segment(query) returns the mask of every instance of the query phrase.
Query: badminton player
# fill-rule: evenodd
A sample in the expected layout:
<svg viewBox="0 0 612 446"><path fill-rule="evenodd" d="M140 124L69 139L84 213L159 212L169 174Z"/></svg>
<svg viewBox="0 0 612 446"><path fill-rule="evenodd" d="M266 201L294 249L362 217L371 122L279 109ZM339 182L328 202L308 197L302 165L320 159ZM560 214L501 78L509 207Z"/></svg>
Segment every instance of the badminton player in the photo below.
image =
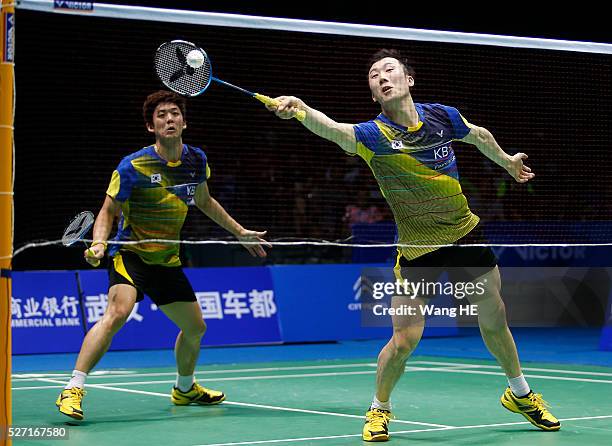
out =
<svg viewBox="0 0 612 446"><path fill-rule="evenodd" d="M195 381L194 372L206 326L193 290L181 267L178 243L147 242L147 239L178 240L190 204L194 204L205 214L240 240L253 256L265 257L266 253L262 245L270 246L263 238L266 233L247 230L234 220L210 194L207 182L210 170L205 153L200 149L183 143L182 134L186 126L186 100L182 97L169 91L158 91L148 96L142 109L147 130L155 136L155 143L124 158L113 173L104 202L95 222L93 233L94 241L90 249L85 251L85 258L92 264L106 254L110 255L108 304L104 315L88 332L83 342L71 379L59 396L56 403L61 413L78 420L83 419L82 399L86 377L110 346L112 338L125 323L135 304L147 294L165 315L177 325L180 331L176 339L175 352L178 373L176 383L171 392L171 401L178 405L196 404L209 405L221 403L226 397L222 392L205 388ZM108 246L107 241L116 216L119 217L117 241L144 241L138 244Z"/></svg>
<svg viewBox="0 0 612 446"><path fill-rule="evenodd" d="M500 295L500 277L495 256L489 247L464 247L454 246L438 248L429 245L468 245L482 242L484 238L479 227L479 218L471 212L460 185L452 142L458 140L474 145L489 159L504 169L520 184L533 179L535 174L524 163L527 155L520 153L510 155L503 151L489 131L466 121L456 108L438 104L415 103L411 95L415 80L414 70L397 50L380 50L370 60L368 79L372 100L380 105L382 111L375 119L355 125L337 122L295 97L283 96L276 98L280 105L267 107L283 120L293 118L301 109L307 114L302 124L313 133L337 144L350 155L358 155L368 164L393 213L398 233L398 244L414 246L399 248L395 275L401 277L413 269L437 267L464 269L469 272L468 280L485 284L484 294L472 298L471 303L477 305L479 326L484 342L506 374L509 385L501 397L501 404L509 410L521 414L541 430L554 431L560 429L560 422L549 412L541 394L533 393L522 372L516 347L506 320L505 307ZM375 394L366 415L362 438L367 441L385 441L389 439L388 427L391 416L391 392L404 372L406 361L421 339L424 325L423 316L393 316L393 336L379 354ZM393 296L392 306L402 305L407 297ZM426 302L423 295L408 304L416 305Z"/></svg>

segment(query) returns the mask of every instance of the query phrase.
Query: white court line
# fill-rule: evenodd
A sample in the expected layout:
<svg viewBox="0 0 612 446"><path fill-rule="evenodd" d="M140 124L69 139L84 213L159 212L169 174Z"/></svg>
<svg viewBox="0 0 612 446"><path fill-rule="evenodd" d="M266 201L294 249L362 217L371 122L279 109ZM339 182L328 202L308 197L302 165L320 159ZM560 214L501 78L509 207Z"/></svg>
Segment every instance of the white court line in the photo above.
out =
<svg viewBox="0 0 612 446"><path fill-rule="evenodd" d="M201 445L195 445L198 446L237 446L244 445L267 444L275 443L292 442L290 443L296 442L318 440L336 439L345 438L361 437L363 434L348 434L344 435L340 435L317 437L312 437L294 438L288 439L268 440L250 441L240 442L224 443L220 443ZM404 431L407 432L413 432L411 431Z"/></svg>
<svg viewBox="0 0 612 446"><path fill-rule="evenodd" d="M309 373L282 375L265 375L243 376L238 376L227 378L205 377L211 381L239 381L247 379L264 379L287 378L306 378L322 376L366 375L374 374L377 370L366 370L359 372L339 372L317 373ZM166 384L174 381L131 381L125 382L99 383L102 384L108 384L116 386L120 385L139 384L148 384L157 383ZM61 378L57 376L48 377L44 376L33 376L30 378L18 380L13 380L13 382L17 382L38 381L42 379ZM142 376L151 376L146 373L141 375L136 374L132 375L122 375L106 376L103 378L138 378ZM406 372L417 372L434 369L430 367L406 367ZM169 375L176 376L176 372L171 373L164 373L163 376ZM453 366L445 367L444 368L448 370L458 368ZM24 389L27 387L16 387L14 389ZM150 374L154 376L159 376L156 374ZM438 369L442 367L434 367ZM201 374L196 373L196 376Z"/></svg>
<svg viewBox="0 0 612 446"><path fill-rule="evenodd" d="M467 426L448 426L400 420L394 420L394 423L417 424L433 427L429 429L423 429L391 432L393 434L410 433L445 430L472 429L527 424L529 422L523 422L488 424ZM505 375L502 373L481 371L477 370L459 370L463 368L472 368L476 366L471 364L424 361L416 361L408 364L424 363L438 366L442 365L453 366L456 368L425 368L411 367L416 371L422 370L458 373L475 373L491 375ZM201 446L223 446L290 442L322 440L328 439L360 437L362 434L351 434L347 435L273 440L267 440L244 442L210 444ZM363 416L346 414L341 414L330 412L312 411L300 409L235 402L226 402L223 404L277 410L355 418L363 419ZM167 394L137 390L111 387L112 383L107 384L94 384L89 387L113 390L123 392L157 396L168 398ZM570 378L555 376L545 376L535 375L531 376L546 379L564 379L578 381L607 383L612 381L593 380L578 378ZM612 418L612 415L601 416L566 418L560 421L603 419ZM50 382L64 385L64 382L50 379L40 379L36 381ZM242 377L233 377L229 378L219 378L220 380L237 379L243 379ZM343 375L342 371L330 375ZM497 367L485 365L485 369ZM244 377L245 380L259 377ZM301 375L287 375L292 378ZM365 373L363 372L344 372L348 373ZM147 382L152 385L158 382ZM568 372L563 369L558 372ZM34 388L42 388L42 385ZM548 371L553 369L542 369Z"/></svg>
<svg viewBox="0 0 612 446"><path fill-rule="evenodd" d="M334 372L310 374L267 375L251 376L229 377L218 378L216 377L208 377L207 380L212 381L237 381L246 380L269 379L282 379L301 378L316 377L339 376L355 375L376 374L377 370L367 370L369 371L346 372ZM157 380L153 381L136 381L118 382L100 383L100 385L122 386L137 385L164 384L174 383L176 380ZM13 387L12 390L28 390L56 388L59 386L24 386L22 387ZM443 368L406 367L405 371L418 371L439 370ZM23 381L44 381L50 378L38 377L21 380ZM450 370L456 369L456 367L451 366L443 369ZM125 377L138 377L138 375L128 375Z"/></svg>
<svg viewBox="0 0 612 446"><path fill-rule="evenodd" d="M594 376L608 376L612 377L612 373L603 372L599 372L579 371L573 370L553 369L545 368L523 367L522 370L531 371L539 371L555 373L576 374L580 374ZM462 366L473 368L485 368L502 369L498 365L470 364L466 364L450 362L422 361L417 361L413 362L409 362L408 364L438 365L451 366Z"/></svg>
<svg viewBox="0 0 612 446"><path fill-rule="evenodd" d="M272 379L301 378L317 377L340 376L354 375L375 374L377 370L367 370L369 371L346 372L333 372L325 373L303 374L273 375L246 376L232 377L224 377L220 378L210 377L207 378L208 381L239 381L243 380ZM114 386L123 385L135 385L162 384L175 383L175 380L157 380L153 381L135 381L119 382L99 383L99 385L110 385ZM21 387L13 388L13 390L29 390L38 388L34 386L32 387ZM35 378L27 381L44 381L50 378ZM44 386L47 387L56 387L54 386Z"/></svg>
<svg viewBox="0 0 612 446"><path fill-rule="evenodd" d="M310 370L359 367L376 367L377 363L351 363L346 364L299 366L235 369L227 369L200 371L196 372L196 376L212 374L228 374L246 372L263 372L278 371L301 370ZM96 371L89 375L87 379L98 378L107 378L111 375L119 376L126 375L133 377L162 376L175 376L177 372L136 373L132 370L118 371ZM420 361L409 361L406 367L411 367L418 364L428 365L451 366L458 368L471 368L500 369L499 365L475 364L470 364L450 362ZM554 373L577 374L595 376L612 376L612 373L540 368L525 367L523 370L530 371L540 371ZM42 373L31 373L27 374L13 374L12 377L13 382L29 381L33 378L51 378L70 377L70 374Z"/></svg>
<svg viewBox="0 0 612 446"><path fill-rule="evenodd" d="M225 401L223 405L229 405L260 408L283 411L295 412L322 415L327 415L341 417L363 419L363 415L355 415L330 412L316 411L312 410L291 408L286 407L265 405L232 401ZM164 397L165 398L169 398L169 394L163 393L144 391L131 389L127 389L100 384L88 385L88 387L111 390L122 392ZM412 424L425 426L440 427L446 428L451 426L429 423L401 420L394 420L395 423ZM42 381L63 384L63 382L50 379L45 379L41 378L38 380Z"/></svg>
<svg viewBox="0 0 612 446"><path fill-rule="evenodd" d="M294 442L331 439L361 437L361 434L349 434L347 435L326 436L316 437L310 437L286 439L266 440L260 440L240 442L205 444L194 445L197 446L236 446L256 444L265 444L289 442ZM390 432L391 435L395 435L411 433L430 432L455 430L466 429L478 429L492 427L510 426L527 424L531 423L526 422L515 422L462 426L453 426L438 428L395 431ZM612 414L605 416L581 417L559 419L561 421L601 419L612 418Z"/></svg>
<svg viewBox="0 0 612 446"><path fill-rule="evenodd" d="M603 380L583 378L566 377L545 375L524 374L525 378L545 379L554 380L571 381L586 382L597 383L612 384L612 380ZM451 368L432 368L428 371L435 372L464 373L465 374L476 374L487 375L506 376L505 372L498 372L475 370L449 369Z"/></svg>
<svg viewBox="0 0 612 446"><path fill-rule="evenodd" d="M305 374L272 375L250 376L228 377L217 378L208 376L207 381L233 381L256 380L261 379L265 380L274 379L301 378L322 377L355 375L376 374L376 370L372 370L368 371L348 372L333 372L327 373ZM99 383L97 385L125 386L134 385L164 384L175 383L175 379L171 380L138 381ZM37 381L45 381L47 378L38 378ZM15 389L23 389L21 386Z"/></svg>
<svg viewBox="0 0 612 446"><path fill-rule="evenodd" d="M286 379L312 377L341 376L371 374L375 374L376 370L367 370L369 371L349 372L335 372L312 374L267 375L259 376L253 376L231 377L222 378L208 377L207 381L233 381L261 379ZM457 368L447 367L435 367L431 368L421 367L407 367L406 370L415 372L426 371L439 373L441 372L467 374L474 374L500 376L506 376L504 372L499 372L476 370L465 370L459 363ZM608 384L612 384L612 380L605 380L582 378L542 375L526 374L525 377L529 378L555 380L584 382ZM134 385L163 384L174 382L175 381L134 381L130 382L121 382L103 383L99 385L121 385L125 386ZM49 386L33 386L29 387L18 387L12 389L14 390L30 390L38 388L49 388ZM61 382L43 378L36 378L35 381L52 382Z"/></svg>
<svg viewBox="0 0 612 446"><path fill-rule="evenodd" d="M393 423L415 424L419 425L432 426L432 429L425 429L390 432L394 434L447 430L472 429L505 426L528 424L528 422L518 422L487 424L463 426L449 426L401 420L393 420ZM352 418L358 418L363 419L363 416L329 412L315 411L300 409L235 402L231 402L225 401L224 405L231 405L262 408L276 410L306 413L322 415L328 415ZM274 443L294 441L319 440L349 437L349 435L344 436L314 437L301 439L267 440L245 442L209 444L200 446L227 446L253 444ZM105 385L95 384L89 386L91 387L129 393L143 394L168 398L168 394L112 387ZM603 419L612 418L612 414L603 416L577 417L560 419L560 421ZM42 381L64 384L62 382L50 379L38 379ZM361 434L352 434L351 437L359 437Z"/></svg>
<svg viewBox="0 0 612 446"><path fill-rule="evenodd" d="M43 377L56 378L54 377L59 378L63 377L70 376L70 375L63 373L26 373L24 374L12 374L11 377L12 380L19 379L30 379Z"/></svg>
<svg viewBox="0 0 612 446"><path fill-rule="evenodd" d="M603 376L612 377L612 373L600 372L574 371L576 370L563 370L559 369L559 370L554 369L538 368L526 367L522 370L533 371L539 371L556 373L577 374L582 375L599 376Z"/></svg>
<svg viewBox="0 0 612 446"><path fill-rule="evenodd" d="M225 377L221 378L211 377L206 378L210 381L237 381L246 380L269 379L285 379L311 377L342 376L352 375L375 374L377 370L367 370L369 371L349 372L335 372L312 374L299 374L277 375L244 376L236 377ZM122 386L137 385L166 384L175 383L175 380L157 380L153 381L137 381L117 382L99 383L99 385ZM12 390L28 390L43 389L58 388L62 386L33 386L13 387ZM420 371L433 370L433 368L406 367L406 371ZM48 381L50 378L36 377L21 381ZM138 375L129 375L130 378Z"/></svg>
<svg viewBox="0 0 612 446"><path fill-rule="evenodd" d="M335 413L331 412L317 411L302 409L298 409L274 406L263 405L247 403L235 402L226 402L226 403L238 406L262 408L276 410L295 412L314 414L323 415L330 415L351 418L357 418L363 420L365 415L356 415ZM447 428L452 426L429 423L420 422L412 421L398 420L394 419L393 422L395 423L408 424L414 424L424 426L429 426L441 428Z"/></svg>
<svg viewBox="0 0 612 446"><path fill-rule="evenodd" d="M27 380L37 378L60 378L69 377L72 375L68 373L23 373L19 374L12 374L11 377L12 381ZM124 370L97 370L89 373L87 378L104 378L110 376L129 376L137 373L136 371Z"/></svg>
<svg viewBox="0 0 612 446"><path fill-rule="evenodd" d="M377 367L376 363L367 362L369 363L357 363L343 364L325 365L273 367L261 368L233 369L229 369L211 370L196 372L196 375L215 374L225 374L245 372L261 372L278 371L301 370L310 370L359 367ZM88 379L95 378L106 378L110 375L119 375L123 374L135 377L156 376L175 376L176 372L137 373L130 369L123 371L104 371L92 372L92 374L88 375ZM41 378L70 377L72 374L58 374L52 373L48 374L40 373L32 373L28 374L16 374L12 375L15 381L20 379L27 380L31 378Z"/></svg>
<svg viewBox="0 0 612 446"><path fill-rule="evenodd" d="M207 377L207 381L233 381L267 379L282 379L301 378L318 377L341 376L354 375L377 374L376 370L369 370L367 371L345 372L331 372L325 373L303 374L271 375L248 376L230 377ZM96 385L122 386L137 385L164 384L175 383L175 380L157 380L153 381L136 381L116 382L100 383ZM13 387L12 390L27 390L55 388L59 386L24 386L22 387ZM53 382L60 382L54 381L49 378L38 377L29 379L22 381ZM430 370L429 368L406 367L406 371L421 371ZM136 375L129 375L130 378ZM61 382L65 384L66 381Z"/></svg>

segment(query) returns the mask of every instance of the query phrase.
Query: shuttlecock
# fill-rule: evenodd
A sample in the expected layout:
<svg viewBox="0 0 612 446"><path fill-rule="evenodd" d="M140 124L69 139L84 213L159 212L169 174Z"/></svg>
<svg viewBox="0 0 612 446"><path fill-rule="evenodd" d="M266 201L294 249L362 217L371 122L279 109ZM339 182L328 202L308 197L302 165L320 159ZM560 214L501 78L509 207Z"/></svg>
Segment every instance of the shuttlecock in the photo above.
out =
<svg viewBox="0 0 612 446"><path fill-rule="evenodd" d="M196 69L202 66L205 60L204 56L201 51L197 50L193 50L188 53L186 57L187 63L192 68Z"/></svg>

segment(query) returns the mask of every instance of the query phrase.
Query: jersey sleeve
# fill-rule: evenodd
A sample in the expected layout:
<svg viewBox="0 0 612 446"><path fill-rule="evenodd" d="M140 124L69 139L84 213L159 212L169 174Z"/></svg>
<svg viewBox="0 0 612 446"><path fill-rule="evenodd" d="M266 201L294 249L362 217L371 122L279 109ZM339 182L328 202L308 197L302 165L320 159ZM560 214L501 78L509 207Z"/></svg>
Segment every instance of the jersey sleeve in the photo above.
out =
<svg viewBox="0 0 612 446"><path fill-rule="evenodd" d="M371 150L375 150L376 144L378 140L380 132L378 126L372 121L366 122L354 125L354 130L357 143L361 143L367 148Z"/></svg>
<svg viewBox="0 0 612 446"><path fill-rule="evenodd" d="M197 169L198 171L198 184L203 183L209 179L211 175L211 170L205 153L202 149L198 148L194 148L196 153L197 159L197 163L201 166Z"/></svg>
<svg viewBox="0 0 612 446"><path fill-rule="evenodd" d="M470 132L470 128L467 126L467 122L463 116L459 112L456 108L448 106L443 106L445 110L448 115L451 122L453 133L453 139L462 139Z"/></svg>
<svg viewBox="0 0 612 446"><path fill-rule="evenodd" d="M112 198L122 202L126 201L130 195L136 179L136 174L134 169L130 162L124 160L119 165L115 171L114 169L109 185L107 189L106 194Z"/></svg>
<svg viewBox="0 0 612 446"><path fill-rule="evenodd" d="M369 163L370 160L375 152L378 141L380 137L380 131L374 120L354 125L354 130L357 148L356 153L358 155Z"/></svg>

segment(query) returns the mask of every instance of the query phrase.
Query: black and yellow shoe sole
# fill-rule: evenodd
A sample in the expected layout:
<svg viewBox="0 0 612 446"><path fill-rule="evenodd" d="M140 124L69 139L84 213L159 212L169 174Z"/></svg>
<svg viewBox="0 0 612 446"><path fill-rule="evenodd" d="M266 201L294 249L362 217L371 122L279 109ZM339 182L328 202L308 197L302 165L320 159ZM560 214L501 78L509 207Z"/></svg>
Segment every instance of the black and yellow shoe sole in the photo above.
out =
<svg viewBox="0 0 612 446"><path fill-rule="evenodd" d="M69 413L62 410L61 406L56 404L58 408L58 411L64 415L76 420L83 420L84 417L82 413L75 412L73 411Z"/></svg>
<svg viewBox="0 0 612 446"><path fill-rule="evenodd" d="M175 399L171 397L171 402L175 405L183 406L193 404L208 406L215 405L222 403L226 399L225 394L222 398L216 401L210 402L191 401L189 400L185 401L179 400L175 400Z"/></svg>
<svg viewBox="0 0 612 446"><path fill-rule="evenodd" d="M75 412L76 411L72 410L69 412L62 410L61 399L61 395L56 401L56 408L57 406L59 412L67 416L76 420L83 420L84 416L82 412L83 411Z"/></svg>
<svg viewBox="0 0 612 446"><path fill-rule="evenodd" d="M362 436L363 441L370 442L384 442L389 440L389 435L377 435L370 437Z"/></svg>
<svg viewBox="0 0 612 446"><path fill-rule="evenodd" d="M522 415L528 421L533 425L544 431L556 431L560 430L561 426L560 425L551 427L545 426L538 423L531 418L526 414L520 410L516 410L504 404L503 399L501 402L502 407L503 407L507 410L513 413L516 413Z"/></svg>

